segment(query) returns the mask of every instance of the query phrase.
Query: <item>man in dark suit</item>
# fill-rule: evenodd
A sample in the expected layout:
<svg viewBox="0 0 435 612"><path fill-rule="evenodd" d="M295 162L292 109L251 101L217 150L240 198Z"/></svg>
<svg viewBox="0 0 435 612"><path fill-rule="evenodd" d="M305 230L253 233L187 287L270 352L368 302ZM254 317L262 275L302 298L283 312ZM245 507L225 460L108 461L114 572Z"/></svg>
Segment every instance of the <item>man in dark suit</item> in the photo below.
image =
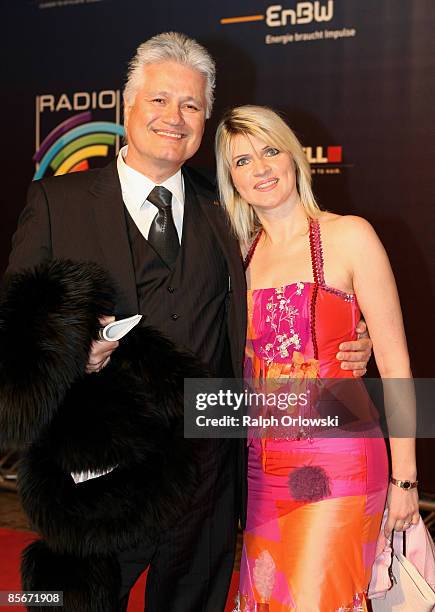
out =
<svg viewBox="0 0 435 612"><path fill-rule="evenodd" d="M124 93L125 125L128 145L121 150L117 160L104 168L33 182L13 243L9 271L32 265L46 258L65 258L96 261L110 272L119 287L115 318L141 312L146 323L155 327L177 344L195 353L215 376L241 376L246 323L244 277L238 244L232 236L210 185L198 175L182 165L198 150L212 105L215 74L213 60L202 46L181 34L167 33L153 37L141 45L131 63ZM148 612L221 612L224 608L233 565L237 522L245 499L243 459L239 444L230 440L207 440L202 451L200 485L192 501L191 512L167 533L119 556L123 581L120 609L126 609L129 591L140 573L150 564L145 607ZM117 343L94 342L89 358L88 372L98 371L106 364ZM364 341L357 356L363 362L367 361L369 341Z"/></svg>

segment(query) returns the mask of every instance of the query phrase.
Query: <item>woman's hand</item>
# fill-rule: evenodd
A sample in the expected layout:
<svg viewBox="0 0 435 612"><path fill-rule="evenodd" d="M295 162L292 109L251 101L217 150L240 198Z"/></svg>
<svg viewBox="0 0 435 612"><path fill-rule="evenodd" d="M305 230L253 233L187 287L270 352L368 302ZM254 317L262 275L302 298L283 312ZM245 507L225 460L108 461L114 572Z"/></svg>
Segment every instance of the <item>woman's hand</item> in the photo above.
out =
<svg viewBox="0 0 435 612"><path fill-rule="evenodd" d="M412 524L416 524L419 519L418 494L417 489L405 490L391 483L388 490L387 503L388 513L384 529L384 533L387 538L391 537L392 530L399 531L404 531Z"/></svg>

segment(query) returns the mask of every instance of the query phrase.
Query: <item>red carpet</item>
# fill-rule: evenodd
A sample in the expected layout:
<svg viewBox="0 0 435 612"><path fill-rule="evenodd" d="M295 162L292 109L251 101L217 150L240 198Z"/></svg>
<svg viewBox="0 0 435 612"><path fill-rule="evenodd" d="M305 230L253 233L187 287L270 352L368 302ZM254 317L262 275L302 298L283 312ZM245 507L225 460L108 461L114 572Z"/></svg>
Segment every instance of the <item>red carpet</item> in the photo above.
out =
<svg viewBox="0 0 435 612"><path fill-rule="evenodd" d="M21 589L19 570L21 552L36 536L29 532L4 529L0 529L0 591L20 591ZM146 571L136 584L131 594L129 603L128 612L143 612L144 589L146 581ZM231 612L234 606L234 599L238 583L238 571L233 574L231 587L225 612ZM23 612L26 608L19 606L7 607L8 612Z"/></svg>

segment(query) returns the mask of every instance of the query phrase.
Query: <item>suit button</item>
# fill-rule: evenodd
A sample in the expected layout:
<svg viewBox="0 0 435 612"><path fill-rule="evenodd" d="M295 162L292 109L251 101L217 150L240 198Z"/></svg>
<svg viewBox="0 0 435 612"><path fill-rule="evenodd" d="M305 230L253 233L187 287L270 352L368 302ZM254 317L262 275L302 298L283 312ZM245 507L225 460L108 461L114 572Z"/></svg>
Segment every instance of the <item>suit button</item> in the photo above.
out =
<svg viewBox="0 0 435 612"><path fill-rule="evenodd" d="M179 318L179 315L175 313L171 315L171 319L175 321L176 320Z"/></svg>
<svg viewBox="0 0 435 612"><path fill-rule="evenodd" d="M168 292L173 293L175 291L174 287L170 286L167 288Z"/></svg>

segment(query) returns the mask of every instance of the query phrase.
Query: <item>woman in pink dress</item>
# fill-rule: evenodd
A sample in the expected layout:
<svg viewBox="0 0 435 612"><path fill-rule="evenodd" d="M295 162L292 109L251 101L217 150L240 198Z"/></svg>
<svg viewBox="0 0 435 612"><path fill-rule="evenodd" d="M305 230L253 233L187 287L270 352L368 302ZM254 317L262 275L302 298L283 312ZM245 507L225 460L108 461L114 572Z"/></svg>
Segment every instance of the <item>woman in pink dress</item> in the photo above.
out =
<svg viewBox="0 0 435 612"><path fill-rule="evenodd" d="M248 290L248 324L244 376L260 386L276 380L318 380L344 378L352 374L342 369L336 355L341 342L355 338L355 327L362 313L370 331L377 365L382 378L411 378L411 373L397 290L386 253L372 227L362 218L320 211L312 192L310 167L298 139L282 119L268 107L244 106L229 111L220 123L215 140L220 196L245 253ZM244 539L237 610L248 612L338 612L367 610L366 595L385 503L389 511L385 531L402 530L418 520L418 505L414 438L391 438L392 480L388 484L388 463L384 439L376 428L371 436L319 437L309 429L292 429L284 436L249 437L248 484L248 516Z"/></svg>

